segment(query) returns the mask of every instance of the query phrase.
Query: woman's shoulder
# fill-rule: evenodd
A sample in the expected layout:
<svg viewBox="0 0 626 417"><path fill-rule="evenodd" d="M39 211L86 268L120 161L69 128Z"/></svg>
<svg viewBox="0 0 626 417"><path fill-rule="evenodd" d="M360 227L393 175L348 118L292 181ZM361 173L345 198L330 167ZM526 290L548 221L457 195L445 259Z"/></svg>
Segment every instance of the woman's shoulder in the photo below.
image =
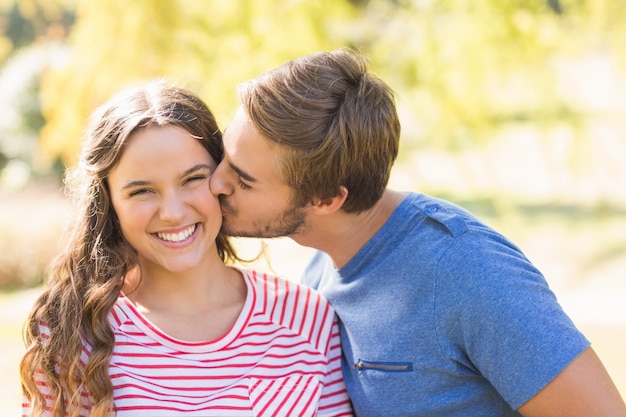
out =
<svg viewBox="0 0 626 417"><path fill-rule="evenodd" d="M134 321L134 318L136 315L132 306L127 297L122 293L121 293L115 302L110 311L108 316L108 320L113 332L125 323L130 321Z"/></svg>
<svg viewBox="0 0 626 417"><path fill-rule="evenodd" d="M316 302L327 303L326 299L314 289L304 284L297 281L273 275L262 271L250 270L243 270L242 272L249 281L251 285L255 287L255 289L264 293L271 297L278 298L291 298L307 300Z"/></svg>
<svg viewBox="0 0 626 417"><path fill-rule="evenodd" d="M287 321L286 317L290 317L290 321L294 320L298 321L306 318L316 320L320 320L332 322L334 315L334 311L327 300L315 290L301 283L272 275L261 271L246 270L242 271L249 284L249 288L253 293L253 298L257 307L272 317L275 321L279 319L283 324Z"/></svg>
<svg viewBox="0 0 626 417"><path fill-rule="evenodd" d="M277 327L306 339L321 353L326 349L328 340L333 337L333 329L336 323L335 313L327 300L315 290L302 284L259 271L249 271L243 271L244 276L249 282L248 287L251 292L256 316L264 316L264 323L271 322Z"/></svg>

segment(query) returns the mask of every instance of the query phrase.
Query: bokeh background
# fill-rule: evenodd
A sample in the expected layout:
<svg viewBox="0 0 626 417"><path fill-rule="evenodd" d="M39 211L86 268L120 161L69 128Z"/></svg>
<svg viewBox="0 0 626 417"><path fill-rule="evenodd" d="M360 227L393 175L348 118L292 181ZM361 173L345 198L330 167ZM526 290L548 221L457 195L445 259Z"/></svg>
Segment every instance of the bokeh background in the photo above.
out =
<svg viewBox="0 0 626 417"><path fill-rule="evenodd" d="M61 189L64 168L75 164L78 142L88 114L118 89L140 80L164 76L199 93L213 110L224 128L237 107L236 84L303 54L349 46L368 55L373 69L395 89L403 128L401 154L392 175L392 187L429 193L460 203L516 242L545 274L565 310L590 339L622 393L626 397L626 95L626 6L622 0L478 0L232 0L0 0L0 386L0 415L18 415L21 399L17 366L23 349L20 330L31 304L40 291L46 265L63 240L63 228L71 219L68 202ZM265 243L267 255L253 265L296 281L311 251L283 238L269 241L238 240L241 252L252 255Z"/></svg>

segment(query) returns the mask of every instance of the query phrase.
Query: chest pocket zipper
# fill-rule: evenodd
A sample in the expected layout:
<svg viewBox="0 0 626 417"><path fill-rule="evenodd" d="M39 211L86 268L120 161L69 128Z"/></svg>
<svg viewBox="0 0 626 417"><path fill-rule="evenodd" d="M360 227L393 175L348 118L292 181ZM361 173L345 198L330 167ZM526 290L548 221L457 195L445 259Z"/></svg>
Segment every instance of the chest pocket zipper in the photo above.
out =
<svg viewBox="0 0 626 417"><path fill-rule="evenodd" d="M392 372L409 372L413 371L413 364L410 362L375 362L365 361L360 359L354 364L354 368L359 371L374 370Z"/></svg>

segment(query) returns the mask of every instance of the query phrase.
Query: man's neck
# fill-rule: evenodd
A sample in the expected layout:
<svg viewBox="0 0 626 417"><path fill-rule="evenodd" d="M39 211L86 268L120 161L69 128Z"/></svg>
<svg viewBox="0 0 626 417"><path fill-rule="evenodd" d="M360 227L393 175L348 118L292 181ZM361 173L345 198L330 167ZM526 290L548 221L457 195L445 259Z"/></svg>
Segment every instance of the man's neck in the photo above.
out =
<svg viewBox="0 0 626 417"><path fill-rule="evenodd" d="M337 268L341 268L348 263L365 244L373 237L389 218L395 209L405 197L407 193L386 190L380 200L369 210L356 214L339 211L319 219L313 219L305 233L293 236L292 239L301 245L311 247L322 251L328 254Z"/></svg>

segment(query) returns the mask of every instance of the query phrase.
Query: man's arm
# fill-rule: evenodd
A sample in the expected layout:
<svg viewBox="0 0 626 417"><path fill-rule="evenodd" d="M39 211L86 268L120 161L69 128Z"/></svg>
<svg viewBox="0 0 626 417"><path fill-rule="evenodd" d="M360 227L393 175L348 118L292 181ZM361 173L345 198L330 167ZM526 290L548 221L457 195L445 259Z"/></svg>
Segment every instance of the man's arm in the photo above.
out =
<svg viewBox="0 0 626 417"><path fill-rule="evenodd" d="M517 410L526 417L626 417L626 405L603 365L592 348L588 348L574 360L545 387Z"/></svg>

